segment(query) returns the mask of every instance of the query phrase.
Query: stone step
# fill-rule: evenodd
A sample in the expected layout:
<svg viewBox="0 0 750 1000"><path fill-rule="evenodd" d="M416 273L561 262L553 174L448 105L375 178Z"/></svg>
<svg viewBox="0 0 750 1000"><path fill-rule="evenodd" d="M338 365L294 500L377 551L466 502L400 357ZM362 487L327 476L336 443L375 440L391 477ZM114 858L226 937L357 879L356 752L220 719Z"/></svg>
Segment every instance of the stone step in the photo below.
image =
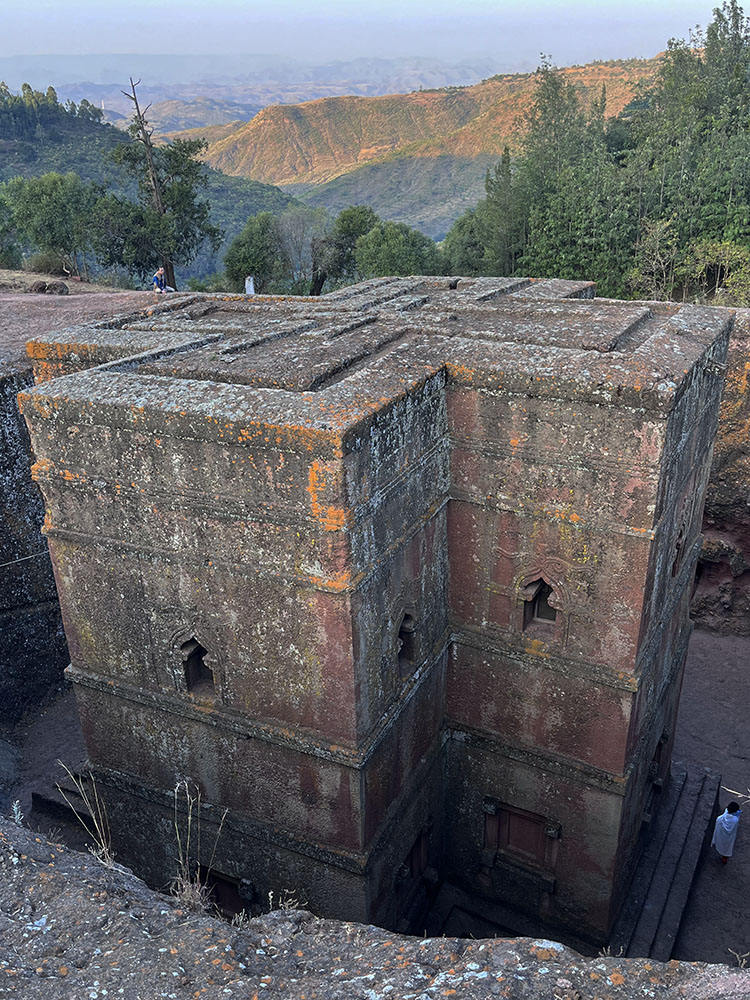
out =
<svg viewBox="0 0 750 1000"><path fill-rule="evenodd" d="M673 763L670 777L661 793L661 800L653 823L650 828L648 842L642 854L632 880L627 896L610 937L609 947L613 955L622 955L629 954L630 945L659 862L660 857L674 815L682 795L687 776L686 768Z"/></svg>
<svg viewBox="0 0 750 1000"><path fill-rule="evenodd" d="M689 772L671 821L667 835L663 842L658 861L635 929L626 953L627 957L648 957L660 925L662 914L674 879L678 870L685 842L688 836L702 784L702 776Z"/></svg>
<svg viewBox="0 0 750 1000"><path fill-rule="evenodd" d="M707 769L704 774L701 788L689 832L684 845L679 867L674 877L650 955L654 959L667 962L671 957L682 918L703 850L709 844L713 829L713 821L719 812L718 801L721 775Z"/></svg>
<svg viewBox="0 0 750 1000"><path fill-rule="evenodd" d="M631 957L649 957L664 961L669 960L715 808L720 780L719 774L706 770L687 771L680 763L673 763L672 777L665 790L666 796L660 805L650 839L637 868L627 899L610 940L611 953Z"/></svg>

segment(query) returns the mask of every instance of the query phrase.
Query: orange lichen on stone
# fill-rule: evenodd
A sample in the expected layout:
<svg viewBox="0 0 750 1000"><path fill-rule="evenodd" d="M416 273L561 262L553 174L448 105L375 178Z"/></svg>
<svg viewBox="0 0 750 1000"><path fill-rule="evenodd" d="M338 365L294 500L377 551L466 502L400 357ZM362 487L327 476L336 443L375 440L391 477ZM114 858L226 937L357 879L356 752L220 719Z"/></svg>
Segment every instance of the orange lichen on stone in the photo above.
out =
<svg viewBox="0 0 750 1000"><path fill-rule="evenodd" d="M51 474L54 470L54 464L49 458L39 458L31 467L31 472L32 478L36 479L41 476Z"/></svg>
<svg viewBox="0 0 750 1000"><path fill-rule="evenodd" d="M532 950L533 954L539 959L544 961L548 961L555 957L555 953L550 949L538 947L534 947Z"/></svg>
<svg viewBox="0 0 750 1000"><path fill-rule="evenodd" d="M327 577L312 575L309 578L314 585L327 589L334 592L341 592L349 588L352 584L351 574L347 571L339 571Z"/></svg>
<svg viewBox="0 0 750 1000"><path fill-rule="evenodd" d="M348 512L342 508L331 506L325 506L319 502L319 495L326 487L324 466L316 459L312 464L309 471L307 491L310 496L310 504L312 514L326 531L336 531L346 526L349 516Z"/></svg>
<svg viewBox="0 0 750 1000"><path fill-rule="evenodd" d="M540 639L533 638L528 641L525 648L526 652L538 656L549 658L550 654L546 647L546 644Z"/></svg>
<svg viewBox="0 0 750 1000"><path fill-rule="evenodd" d="M59 470L58 475L64 480L68 482L87 482L87 476L83 473L78 473L66 468Z"/></svg>

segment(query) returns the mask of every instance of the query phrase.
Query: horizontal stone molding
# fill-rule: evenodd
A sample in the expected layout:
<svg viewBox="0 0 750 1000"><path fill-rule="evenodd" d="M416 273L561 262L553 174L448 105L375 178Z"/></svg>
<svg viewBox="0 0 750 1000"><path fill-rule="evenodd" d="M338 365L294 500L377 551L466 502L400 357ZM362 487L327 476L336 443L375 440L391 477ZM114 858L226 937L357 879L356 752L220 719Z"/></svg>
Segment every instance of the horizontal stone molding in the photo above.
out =
<svg viewBox="0 0 750 1000"><path fill-rule="evenodd" d="M626 795L632 770L631 766L622 774L610 772L548 751L495 737L491 737L478 730L446 719L447 731L449 738L514 762L525 765L536 770L559 776L585 786L594 788L622 797Z"/></svg>
<svg viewBox="0 0 750 1000"><path fill-rule="evenodd" d="M440 669L448 649L448 635L441 637L437 650L433 649L423 663L419 665L401 690L399 696L383 714L377 726L359 746L332 745L299 728L291 732L286 725L248 719L246 713L218 704L208 707L203 703L196 705L188 696L170 692L148 689L88 671L74 665L67 666L66 674L74 684L106 695L111 698L125 700L175 717L215 727L240 738L252 738L357 770L365 768L382 741L386 738L433 669Z"/></svg>

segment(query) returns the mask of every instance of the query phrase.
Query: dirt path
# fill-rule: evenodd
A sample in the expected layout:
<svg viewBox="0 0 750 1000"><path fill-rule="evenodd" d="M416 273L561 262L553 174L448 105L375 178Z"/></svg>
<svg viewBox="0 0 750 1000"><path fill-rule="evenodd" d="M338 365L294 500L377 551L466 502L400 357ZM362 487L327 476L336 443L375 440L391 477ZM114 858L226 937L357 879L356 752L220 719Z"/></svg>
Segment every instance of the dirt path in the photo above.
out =
<svg viewBox="0 0 750 1000"><path fill-rule="evenodd" d="M750 724L748 720L750 701L750 639L697 631L692 638L687 662L676 735L674 758L689 764L709 767L722 773L721 805L736 797L726 789L747 793L750 782ZM701 861L674 952L674 958L736 964L729 948L742 954L750 951L750 803L744 806L734 856L725 867L712 848Z"/></svg>

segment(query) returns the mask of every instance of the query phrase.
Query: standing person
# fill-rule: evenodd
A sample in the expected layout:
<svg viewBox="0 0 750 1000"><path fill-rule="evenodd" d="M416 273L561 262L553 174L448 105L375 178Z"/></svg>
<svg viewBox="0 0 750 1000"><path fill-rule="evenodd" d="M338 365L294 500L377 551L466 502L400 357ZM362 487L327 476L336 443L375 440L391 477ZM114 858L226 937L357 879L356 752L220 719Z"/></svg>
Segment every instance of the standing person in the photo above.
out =
<svg viewBox="0 0 750 1000"><path fill-rule="evenodd" d="M732 856L741 812L740 806L735 800L728 804L725 810L716 820L712 843L719 854L723 864L727 864L728 858Z"/></svg>
<svg viewBox="0 0 750 1000"><path fill-rule="evenodd" d="M175 292L174 288L166 284L164 267L159 267L154 274L152 278L153 292L160 293Z"/></svg>

